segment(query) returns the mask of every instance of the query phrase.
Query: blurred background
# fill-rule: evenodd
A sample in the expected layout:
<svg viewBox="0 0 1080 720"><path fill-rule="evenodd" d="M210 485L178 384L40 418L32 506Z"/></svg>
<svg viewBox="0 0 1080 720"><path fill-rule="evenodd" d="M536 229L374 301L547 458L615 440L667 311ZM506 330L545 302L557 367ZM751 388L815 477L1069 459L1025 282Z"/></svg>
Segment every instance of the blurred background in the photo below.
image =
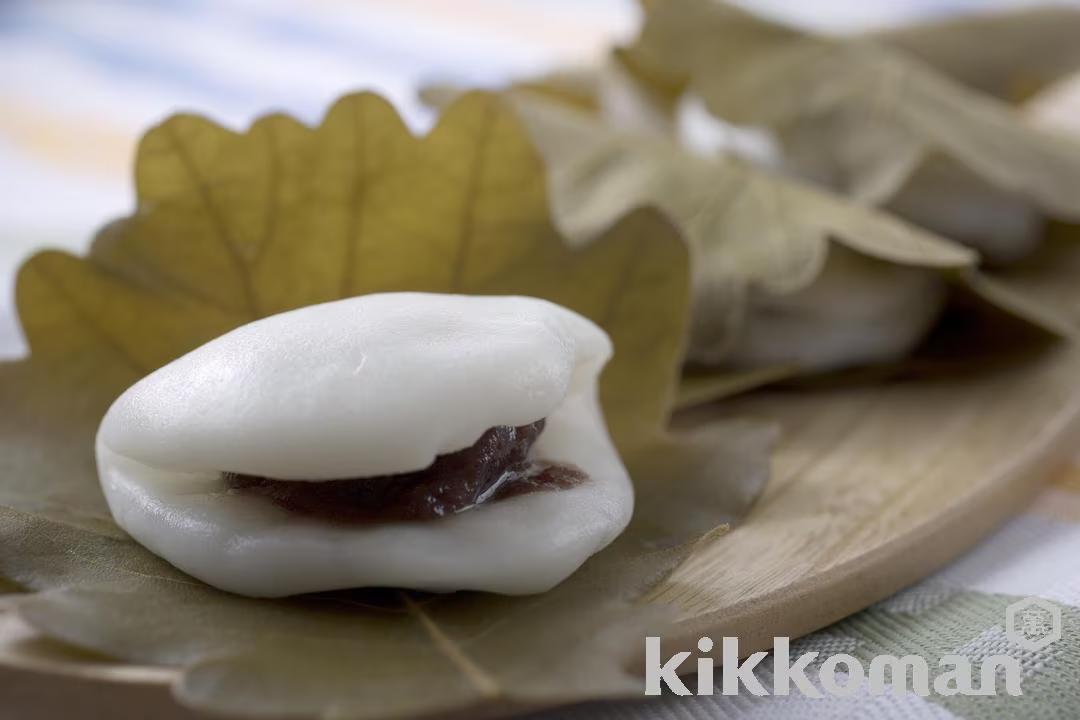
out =
<svg viewBox="0 0 1080 720"><path fill-rule="evenodd" d="M596 60L611 42L633 36L640 18L634 0L135 0L5 0L0 3L0 356L16 355L22 350L12 306L12 276L19 259L42 244L81 251L104 220L128 212L132 205L131 164L137 138L150 125L177 111L199 112L237 129L267 111L285 111L313 124L335 97L351 89L375 89L390 98L417 131L432 121L414 94L419 83L442 79L487 87L555 65ZM1013 0L821 0L799 3L782 0L744 0L743 5L803 25L826 31L849 31L956 13L1038 3Z"/></svg>

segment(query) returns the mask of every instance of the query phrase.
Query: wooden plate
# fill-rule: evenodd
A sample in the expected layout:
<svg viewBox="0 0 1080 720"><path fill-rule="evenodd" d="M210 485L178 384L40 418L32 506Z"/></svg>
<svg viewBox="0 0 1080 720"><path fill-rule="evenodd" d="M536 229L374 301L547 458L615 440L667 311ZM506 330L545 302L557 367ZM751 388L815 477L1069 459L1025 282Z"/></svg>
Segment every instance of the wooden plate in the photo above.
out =
<svg viewBox="0 0 1080 720"><path fill-rule="evenodd" d="M785 433L767 490L742 526L699 551L653 594L656 599L677 604L684 614L677 635L668 639L671 650L692 648L700 636L738 636L744 653L769 646L774 635L798 636L813 631L885 597L942 566L1023 506L1051 471L1070 456L1080 433L1080 350L1062 346L1018 365L944 380L927 380L802 392L769 391L721 404L723 414L768 418L780 423ZM194 718L168 699L169 670L121 665L69 651L36 637L10 613L0 613L0 698L26 698L27 717L47 717L77 700L85 716Z"/></svg>
<svg viewBox="0 0 1080 720"><path fill-rule="evenodd" d="M699 636L738 636L742 653L770 647L774 636L796 637L821 628L890 595L945 565L1023 507L1051 474L1071 458L1080 439L1080 350L1062 346L1026 363L963 377L832 390L822 393L760 393L725 404L726 414L769 418L782 424L785 438L774 460L773 476L765 492L742 525L694 555L654 595L684 609L680 634L670 642L672 649L693 649Z"/></svg>

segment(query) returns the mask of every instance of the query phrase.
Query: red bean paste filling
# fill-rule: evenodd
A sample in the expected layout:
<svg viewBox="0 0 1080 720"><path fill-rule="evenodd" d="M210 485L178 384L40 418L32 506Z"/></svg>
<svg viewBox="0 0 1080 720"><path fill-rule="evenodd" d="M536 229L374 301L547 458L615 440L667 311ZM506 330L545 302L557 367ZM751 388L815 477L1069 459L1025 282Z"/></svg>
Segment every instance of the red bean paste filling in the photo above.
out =
<svg viewBox="0 0 1080 720"><path fill-rule="evenodd" d="M438 456L430 466L422 470L398 474L318 481L286 480L228 472L222 474L229 491L264 497L288 511L329 520L352 523L366 523L429 520L464 511L476 506L531 492L570 488L588 479L584 472L574 466L528 459L527 454L545 426L542 420L523 426L496 426L484 432L475 444L462 450Z"/></svg>

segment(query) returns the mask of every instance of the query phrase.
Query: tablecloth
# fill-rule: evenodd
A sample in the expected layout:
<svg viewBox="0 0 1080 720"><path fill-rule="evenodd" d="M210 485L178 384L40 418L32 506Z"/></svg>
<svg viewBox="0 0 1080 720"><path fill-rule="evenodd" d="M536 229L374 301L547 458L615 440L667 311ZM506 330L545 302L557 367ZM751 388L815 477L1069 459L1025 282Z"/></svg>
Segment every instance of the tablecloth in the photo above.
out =
<svg viewBox="0 0 1080 720"><path fill-rule="evenodd" d="M634 6L622 0L549 0L361 1L115 0L91 3L57 0L50 2L10 2L0 5L0 330L0 356L15 356L24 350L12 306L12 278L19 259L39 246L83 249L97 226L132 207L130 169L135 140L146 126L177 110L195 110L238 128L266 110L285 110L313 122L334 97L349 89L374 88L391 98L417 130L431 121L413 93L418 81L446 78L483 86L563 62L588 61L613 39L631 36L638 18ZM865 687L853 697L764 696L665 697L643 701L594 703L537 717L583 720L675 720L679 718L1080 718L1080 461L1005 526L948 568L848 619L797 641L791 652L848 653L867 664L877 654L922 655L932 668L942 655L961 654L973 660L1005 652L1022 661L1022 697L919 696L911 692L871 696ZM761 0L747 3L824 29L849 28L1001 2L935 0L868 2L832 0L798 4ZM1020 646L1006 631L1008 607L1041 599L1060 611L1061 638L1038 649ZM769 684L769 658L758 678Z"/></svg>

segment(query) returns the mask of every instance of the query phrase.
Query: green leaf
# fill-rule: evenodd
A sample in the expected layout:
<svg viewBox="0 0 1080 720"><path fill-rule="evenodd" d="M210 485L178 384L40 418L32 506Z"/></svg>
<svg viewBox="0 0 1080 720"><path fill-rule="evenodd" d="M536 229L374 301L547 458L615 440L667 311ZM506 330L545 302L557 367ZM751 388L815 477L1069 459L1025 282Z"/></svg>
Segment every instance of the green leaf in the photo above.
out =
<svg viewBox="0 0 1080 720"><path fill-rule="evenodd" d="M570 248L550 223L544 167L516 113L496 96L475 94L454 103L427 137L413 138L389 104L372 94L344 97L313 130L282 116L269 116L239 135L199 117L177 115L149 132L137 151L137 211L101 230L86 258L48 251L29 259L18 276L17 304L31 350L30 359L0 366L0 506L0 570L0 575L38 593L23 600L22 611L44 633L83 648L138 662L185 666L179 699L197 707L250 714L301 713L377 717L489 705L530 705L639 691L624 662L639 651L645 628L661 629L674 612L630 602L687 554L694 538L740 517L765 480L770 431L741 423L709 425L686 437L666 433L682 359L689 300L689 252L674 227L655 210L637 209L616 220L586 247ZM460 593L433 597L348 593L266 602L228 595L192 580L130 540L111 521L98 487L92 448L98 421L114 398L139 377L227 330L267 314L355 294L394 290L536 295L566 305L598 321L612 337L617 352L601 378L601 397L611 430L636 482L640 511L623 537L552 592L526 599ZM427 692L413 692L422 677Z"/></svg>
<svg viewBox="0 0 1080 720"><path fill-rule="evenodd" d="M135 543L0 507L0 572L37 592L17 604L25 620L47 635L79 647L136 662L182 666L184 672L173 690L181 702L200 709L244 714L376 718L427 713L537 707L603 697L641 695L640 678L630 669L646 635L661 632L676 618L676 609L633 602L692 549L691 541L717 526L732 506L751 502L763 481L773 433L752 424L728 423L697 430L677 451L670 445L638 451L639 508L628 531L567 581L542 596L510 597L470 593L436 596L381 592L333 593L279 600L261 600L226 594L187 577ZM417 682L424 683L425 693L414 692Z"/></svg>
<svg viewBox="0 0 1080 720"><path fill-rule="evenodd" d="M977 249L989 265L1007 265L1034 253L1042 241L1046 216L1071 221L1080 216L1080 199L1073 190L1080 182L1080 141L1045 129L1030 119L1032 110L1018 111L977 89L987 90L1004 99L1022 99L1080 62L1071 30L1080 23L1077 10L1051 8L966 19L864 37L826 38L794 30L712 0L658 0L650 2L641 38L618 56L653 93L680 89L699 94L714 113L728 120L770 125L781 137L789 170L833 188L863 203L880 204L902 217ZM1051 333L1072 336L1077 329L1052 304L1039 302L1033 289L969 277L965 280L980 297ZM1029 71L1022 79L1009 73ZM983 49L975 60L974 44ZM1017 94L1013 82L1025 84Z"/></svg>
<svg viewBox="0 0 1080 720"><path fill-rule="evenodd" d="M965 14L921 22L871 33L870 38L914 56L957 81L1008 102L1021 103L1060 78L1080 68L1080 45L1075 41L1080 32L1080 10L1070 7L1048 5Z"/></svg>
<svg viewBox="0 0 1080 720"><path fill-rule="evenodd" d="M777 365L742 371L691 371L684 374L679 389L676 405L677 409L684 409L711 402L799 376L801 372L797 365Z"/></svg>
<svg viewBox="0 0 1080 720"><path fill-rule="evenodd" d="M1008 105L947 78L920 61L881 44L858 38L818 37L775 24L714 0L660 0L650 3L640 38L620 55L643 81L674 89L681 83L700 96L712 113L731 122L769 126L780 132L794 157L850 196L882 204L896 195L926 158L938 155L965 168L982 181L1033 203L1050 215L1066 219L1080 217L1080 201L1071 189L1080 185L1080 142L1031 127Z"/></svg>
<svg viewBox="0 0 1080 720"><path fill-rule="evenodd" d="M560 94L534 89L553 78L515 85L509 91L549 164L555 217L574 242L585 243L612 217L639 203L654 204L668 212L698 251L690 355L697 377L684 377L680 390L679 407L715 399L804 373L858 366L857 353L895 368L933 322L934 306L918 299L955 278L951 271L972 265L974 253L895 218L727 156L698 157L676 145L671 138L624 117L611 117L602 107L567 101ZM1022 292L982 292L981 275L961 274L982 299L1055 336L1073 334L1058 312ZM648 110L648 98L623 94L624 108ZM594 73L596 84L618 85L618 78L608 68ZM882 315L863 320L859 306L882 307ZM454 92L445 86L427 100L444 103ZM882 339L876 348L860 342L847 351L858 335ZM775 357L758 357L744 350L751 344ZM979 348L972 348L961 355L986 354ZM829 255L830 240L842 247ZM807 339L798 341L792 322ZM625 126L644 128L641 132L626 131ZM860 262L849 250L868 258Z"/></svg>
<svg viewBox="0 0 1080 720"><path fill-rule="evenodd" d="M1076 338L1080 332L1080 303L1075 300L1072 291L1080 274L1080 254L1074 250L1080 243L1080 225L1055 222L1048 226L1040 252L1023 262L1013 266L982 272L967 279L974 292L984 296L993 296L993 302L1015 316L1026 319L1030 324L1036 315L1045 319L1034 323L1050 330L1056 328L1059 335Z"/></svg>
<svg viewBox="0 0 1080 720"><path fill-rule="evenodd" d="M1041 300L1039 287L1025 288L1023 282L1008 278L1017 276L1007 272L990 273L971 270L962 274L962 281L967 288L995 307L1007 312L1031 326L1042 329L1055 337L1076 339L1080 338L1080 319L1057 303ZM1049 281L1056 273L1040 274L1040 285Z"/></svg>
<svg viewBox="0 0 1080 720"><path fill-rule="evenodd" d="M517 106L550 167L550 182L556 219L568 235L583 245L613 218L640 204L653 204L665 210L682 229L695 252L695 298L690 359L715 366L736 346L743 326L756 321L755 310L771 297L790 295L815 283L825 266L831 240L866 257L896 265L937 270L969 267L975 260L973 252L875 210L856 205L805 184L774 175L733 157L696 157L663 138L617 131L589 114L524 93L516 93Z"/></svg>
<svg viewBox="0 0 1080 720"><path fill-rule="evenodd" d="M178 115L150 132L139 147L136 176L139 207L135 215L106 227L96 240L88 259L47 251L29 260L18 277L18 304L36 368L47 368L73 397L59 396L63 414L77 402L83 421L95 422L114 397L138 377L237 325L284 310L361 293L406 290L484 294L517 293L545 297L596 319L612 336L619 352L602 378L603 401L614 436L624 446L641 433L655 433L665 423L681 356L687 303L688 256L676 232L656 213L643 209L622 218L588 249L569 250L549 222L543 168L514 113L493 96L474 95L460 100L427 138L413 139L390 106L374 95L355 95L338 102L314 132L281 115L261 119L246 134L236 135L202 118ZM2 383L9 393L20 393L15 381Z"/></svg>

